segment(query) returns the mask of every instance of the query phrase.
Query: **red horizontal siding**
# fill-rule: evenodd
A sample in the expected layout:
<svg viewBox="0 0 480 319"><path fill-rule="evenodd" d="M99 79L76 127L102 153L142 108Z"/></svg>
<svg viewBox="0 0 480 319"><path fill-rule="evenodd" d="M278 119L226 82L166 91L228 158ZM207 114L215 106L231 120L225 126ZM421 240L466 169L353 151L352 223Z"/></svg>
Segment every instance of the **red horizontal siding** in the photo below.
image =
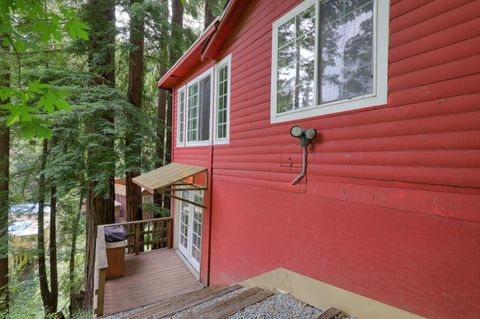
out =
<svg viewBox="0 0 480 319"><path fill-rule="evenodd" d="M289 266L294 270L418 314L433 318L471 318L479 311L480 295L469 258L480 262L473 240L480 240L478 232L480 197L480 2L465 0L392 0L390 11L389 90L387 105L373 107L286 123L270 124L271 28L273 22L297 4L298 0L281 1L253 0L245 10L215 60L232 53L230 136L230 144L204 147L175 147L174 161L210 167L213 180L213 211L211 273L213 282L233 282L272 268ZM291 125L317 128L318 136L310 151L307 177L298 185L292 187L291 182L300 171L301 151L297 141L288 134ZM293 248L287 252L271 249L279 245L273 238L287 229L303 235L282 246ZM211 59L193 69L180 83L185 83L216 63ZM341 256L348 264L343 266L338 264L338 247L342 247ZM251 240L261 232L262 240L260 247ZM452 238L450 242L435 230L441 229ZM306 245L295 257L294 245ZM323 227L328 227L328 241L322 233ZM361 274L354 270L357 262L361 264ZM333 237L339 245L330 244ZM260 256L263 245L267 252ZM316 239L310 244L309 237Z"/></svg>

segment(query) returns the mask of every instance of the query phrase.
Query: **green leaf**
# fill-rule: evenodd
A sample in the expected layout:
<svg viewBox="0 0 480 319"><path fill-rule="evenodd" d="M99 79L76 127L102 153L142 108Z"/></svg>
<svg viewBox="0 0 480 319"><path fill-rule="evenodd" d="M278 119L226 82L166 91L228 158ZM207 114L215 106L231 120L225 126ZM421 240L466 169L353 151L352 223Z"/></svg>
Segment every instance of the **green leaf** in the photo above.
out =
<svg viewBox="0 0 480 319"><path fill-rule="evenodd" d="M51 139L52 135L52 131L48 128L40 125L36 128L36 136L40 138Z"/></svg>
<svg viewBox="0 0 480 319"><path fill-rule="evenodd" d="M72 19L65 24L64 29L68 34L72 40L80 39L83 40L88 40L88 32L89 26L82 22L77 19Z"/></svg>
<svg viewBox="0 0 480 319"><path fill-rule="evenodd" d="M55 98L56 98L49 90L47 93L43 94L37 104L38 108L41 109L45 110L46 112L51 113L55 111Z"/></svg>
<svg viewBox="0 0 480 319"><path fill-rule="evenodd" d="M40 83L40 81L36 80L37 81L32 81L28 83L28 91L31 92L39 94L43 94L45 92L42 90L50 88L49 87L49 85Z"/></svg>

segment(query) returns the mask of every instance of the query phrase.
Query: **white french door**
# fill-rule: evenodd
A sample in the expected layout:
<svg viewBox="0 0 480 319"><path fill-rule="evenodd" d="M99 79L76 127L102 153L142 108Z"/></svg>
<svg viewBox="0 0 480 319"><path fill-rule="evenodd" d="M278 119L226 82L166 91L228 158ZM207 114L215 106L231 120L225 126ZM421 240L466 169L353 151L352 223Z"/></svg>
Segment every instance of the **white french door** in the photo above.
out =
<svg viewBox="0 0 480 319"><path fill-rule="evenodd" d="M196 271L200 270L201 251L202 239L202 232L203 210L201 207L193 205L183 201L179 201L179 219L178 246L179 250ZM180 196L185 199L196 203L203 204L203 191L183 191Z"/></svg>

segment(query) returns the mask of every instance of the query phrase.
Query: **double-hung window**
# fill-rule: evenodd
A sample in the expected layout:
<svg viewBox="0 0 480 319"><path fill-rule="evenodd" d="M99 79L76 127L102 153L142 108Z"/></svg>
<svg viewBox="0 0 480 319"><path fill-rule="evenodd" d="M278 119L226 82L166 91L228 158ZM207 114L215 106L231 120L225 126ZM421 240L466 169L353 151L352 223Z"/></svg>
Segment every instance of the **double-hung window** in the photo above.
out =
<svg viewBox="0 0 480 319"><path fill-rule="evenodd" d="M198 77L187 85L186 92L186 114L185 118L186 128L186 146L201 145L208 145L210 141L210 134L211 128L210 124L212 97L212 72L209 70ZM179 128L181 126L179 121Z"/></svg>
<svg viewBox="0 0 480 319"><path fill-rule="evenodd" d="M388 42L389 2L381 0L307 0L273 23L272 59L271 122L279 122L385 104L387 99Z"/></svg>
<svg viewBox="0 0 480 319"><path fill-rule="evenodd" d="M213 130L213 144L229 144L230 88L231 60L231 55L228 55L215 66L211 68L181 88L177 92L177 147L188 146L196 146L209 145L212 140L211 133Z"/></svg>
<svg viewBox="0 0 480 319"><path fill-rule="evenodd" d="M229 55L217 64L215 68L216 72L215 75L216 83L215 94L214 131L214 144L224 144L229 142L229 124L230 102L230 83L231 61L231 56Z"/></svg>

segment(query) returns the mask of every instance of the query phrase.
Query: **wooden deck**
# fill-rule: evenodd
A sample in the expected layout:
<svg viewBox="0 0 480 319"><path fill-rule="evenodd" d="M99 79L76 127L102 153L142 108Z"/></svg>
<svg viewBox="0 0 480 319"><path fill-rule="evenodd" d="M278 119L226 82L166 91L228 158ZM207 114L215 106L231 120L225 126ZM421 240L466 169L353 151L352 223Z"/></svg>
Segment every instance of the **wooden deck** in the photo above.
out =
<svg viewBox="0 0 480 319"><path fill-rule="evenodd" d="M125 276L121 278L106 281L105 298L105 315L109 315L156 302L168 298L201 289L202 287L176 254L173 249L159 249L143 254L126 256L125 265Z"/></svg>

